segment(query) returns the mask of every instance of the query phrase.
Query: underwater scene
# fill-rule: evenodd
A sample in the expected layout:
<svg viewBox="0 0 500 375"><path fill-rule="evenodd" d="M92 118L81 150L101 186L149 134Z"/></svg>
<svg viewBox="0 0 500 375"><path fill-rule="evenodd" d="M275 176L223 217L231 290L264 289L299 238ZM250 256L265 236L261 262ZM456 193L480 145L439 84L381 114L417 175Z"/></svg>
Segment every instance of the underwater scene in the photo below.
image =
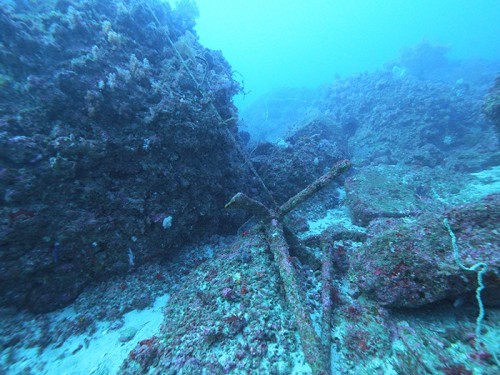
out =
<svg viewBox="0 0 500 375"><path fill-rule="evenodd" d="M0 0L0 375L219 374L500 375L500 3L496 0L469 1L351 0Z"/></svg>

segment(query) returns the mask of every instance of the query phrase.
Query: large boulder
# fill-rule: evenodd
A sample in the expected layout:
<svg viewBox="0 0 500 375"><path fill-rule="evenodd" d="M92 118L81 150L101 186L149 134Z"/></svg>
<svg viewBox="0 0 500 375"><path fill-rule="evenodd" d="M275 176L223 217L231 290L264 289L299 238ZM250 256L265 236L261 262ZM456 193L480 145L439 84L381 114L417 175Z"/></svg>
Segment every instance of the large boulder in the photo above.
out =
<svg viewBox="0 0 500 375"><path fill-rule="evenodd" d="M314 116L305 118L290 135L276 143L264 142L257 145L251 152L252 161L258 172L278 203L282 204L326 172L337 162L347 158L346 139L340 128L327 117L323 116Z"/></svg>
<svg viewBox="0 0 500 375"><path fill-rule="evenodd" d="M497 186L496 180L489 184L483 181L488 178L493 178L497 169L488 170L483 179L479 174L457 173L451 174L446 170L439 168L414 168L403 165L380 165L358 168L345 182L347 202L353 223L362 226L367 226L375 218L395 218L414 217L426 212L439 212L447 207L477 199L487 194L483 193L473 194L473 188L478 184L482 183L485 188L489 186L492 193Z"/></svg>
<svg viewBox="0 0 500 375"><path fill-rule="evenodd" d="M231 98L240 88L232 78L230 67L219 52L209 50L200 45L193 29L196 10L188 0L174 10L164 1L111 1L51 1L26 4L22 1L3 3L0 7L0 199L0 300L2 304L44 312L62 306L73 300L87 283L127 271L148 260L167 258L182 245L197 238L230 228L229 213L223 212L223 204L240 188L242 171L233 136L236 132L236 111Z"/></svg>
<svg viewBox="0 0 500 375"><path fill-rule="evenodd" d="M500 305L500 287L498 283L500 260L497 226L500 219L500 195L496 194L486 197L478 202L459 206L441 215L429 213L416 218L387 218L373 220L368 229L368 240L351 255L351 271L352 279L360 292L370 296L382 304L391 307L418 307L446 299L456 299L469 296L473 300L473 292L478 287L477 272L463 270L458 266L456 256L467 268L482 262L489 266L484 276L485 290L482 294L485 305ZM443 223L443 217L447 217L451 228L455 235L458 253L454 252L450 235Z"/></svg>

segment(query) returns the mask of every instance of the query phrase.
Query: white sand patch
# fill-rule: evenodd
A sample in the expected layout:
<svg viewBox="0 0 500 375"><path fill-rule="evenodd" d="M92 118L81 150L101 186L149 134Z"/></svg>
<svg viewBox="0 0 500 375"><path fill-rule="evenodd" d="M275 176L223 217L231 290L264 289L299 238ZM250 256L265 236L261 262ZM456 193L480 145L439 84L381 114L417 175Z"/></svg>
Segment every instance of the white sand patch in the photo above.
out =
<svg viewBox="0 0 500 375"><path fill-rule="evenodd" d="M500 166L496 166L486 170L475 173L470 173L474 178L472 182L464 189L459 194L461 198L465 201L472 201L479 200L486 196L490 194L496 193L500 193Z"/></svg>
<svg viewBox="0 0 500 375"><path fill-rule="evenodd" d="M346 229L352 229L356 231L364 231L364 228L358 227L352 224L352 222L348 210L345 206L340 207L326 211L325 216L317 220L308 220L309 230L305 232L300 234L299 237L303 239L310 236L317 235L321 234L324 230L334 225L340 226Z"/></svg>
<svg viewBox="0 0 500 375"><path fill-rule="evenodd" d="M17 352L18 362L9 369L9 373L16 374L27 368L32 368L33 373L50 375L54 374L61 375L91 375L117 374L123 361L140 340L146 339L158 334L160 326L163 320L163 309L169 298L169 294L156 298L154 305L150 308L139 311L135 310L125 314L123 318L125 323L121 329L115 331L109 330L110 322L98 322L97 331L92 336L84 335L74 336L65 341L61 347L55 348L52 344L41 353L37 353L38 349L27 349ZM120 332L129 327L133 327L138 330L132 340L123 343L119 341ZM56 313L61 315L58 320L62 317L76 316L70 307ZM75 352L78 347L82 348Z"/></svg>

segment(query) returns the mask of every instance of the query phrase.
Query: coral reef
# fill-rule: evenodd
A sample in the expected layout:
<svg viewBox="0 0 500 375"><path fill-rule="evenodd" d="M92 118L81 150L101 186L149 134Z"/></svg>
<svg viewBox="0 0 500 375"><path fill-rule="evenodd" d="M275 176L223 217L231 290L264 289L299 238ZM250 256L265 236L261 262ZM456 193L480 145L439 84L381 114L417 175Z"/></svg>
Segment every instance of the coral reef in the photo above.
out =
<svg viewBox="0 0 500 375"><path fill-rule="evenodd" d="M498 133L500 130L500 76L497 76L494 84L491 88L486 98L483 106L483 110L485 114L490 120L494 122Z"/></svg>
<svg viewBox="0 0 500 375"><path fill-rule="evenodd" d="M22 0L0 4L0 83L0 191L0 245L2 249L0 265L0 300L4 304L37 311L48 311L68 304L93 280L103 280L156 258L169 257L183 244L216 232L224 232L232 228L231 215L223 210L223 205L236 189L240 191L244 174L234 141L228 134L236 131L236 110L231 101L240 85L231 78L231 68L219 52L209 50L200 45L193 30L195 13L184 7L173 9L164 1L58 1L34 2L28 8Z"/></svg>
<svg viewBox="0 0 500 375"><path fill-rule="evenodd" d="M442 216L450 217L450 224L456 230L460 247L460 258L469 266L479 262L484 262L491 266L485 275L490 289L486 302L489 306L498 306L500 302L497 296L500 287L496 282L500 265L498 243L495 239L494 229L500 217L500 198L498 194L489 196L476 203L462 206L441 215L425 214L413 219L380 219L372 221L367 232L369 239L350 259L352 276L361 290L372 295L377 301L386 306L397 307L418 307L446 299L456 299L463 295L468 295L477 288L475 272L466 272L457 266L448 234L442 223Z"/></svg>
<svg viewBox="0 0 500 375"><path fill-rule="evenodd" d="M191 0L181 0L175 8L161 0L74 0L16 1L0 3L0 319L0 372L29 374L77 372L75 362L80 358L81 373L160 374L413 374L497 374L500 300L498 225L500 221L498 117L498 78L487 96L499 64L456 62L446 57L447 48L423 43L406 51L383 70L340 79L322 90L282 90L264 99L267 116L254 135L242 132L239 144L237 112L231 100L240 88L222 54L202 47L194 31L196 8ZM287 127L265 132L267 122Z"/></svg>

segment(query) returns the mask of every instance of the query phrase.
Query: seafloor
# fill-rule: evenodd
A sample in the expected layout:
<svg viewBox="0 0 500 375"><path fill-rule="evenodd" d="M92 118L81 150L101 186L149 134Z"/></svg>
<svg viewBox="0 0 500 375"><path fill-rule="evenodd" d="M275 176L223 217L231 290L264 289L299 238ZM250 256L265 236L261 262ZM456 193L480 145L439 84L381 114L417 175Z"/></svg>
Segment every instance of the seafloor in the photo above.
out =
<svg viewBox="0 0 500 375"><path fill-rule="evenodd" d="M71 305L61 311L40 315L3 310L2 339L2 367L6 374L126 374L131 373L178 374L308 374L312 371L305 362L294 320L289 311L278 271L265 238L257 225L234 236L223 237L215 236L203 244L188 248L171 263L145 265L131 271L128 275L117 277L88 289ZM339 194L335 187L331 187L296 211L295 216L307 220L309 229L301 233L302 240L312 239L325 229L342 227L348 239L338 241L334 277L334 300L332 324L332 373L347 374L496 374L498 369L493 355L499 351L499 309L486 307L481 343L477 351L475 340L477 306L470 301L455 300L414 309L389 309L357 293L355 285L356 275L350 271L347 258L356 257L363 245L354 238L366 236L365 229L351 225L343 204L330 210L322 204L324 197ZM312 316L315 327L319 330L321 275L297 260L296 265L305 290L305 303ZM498 180L492 174L487 182L475 188L497 188Z"/></svg>

